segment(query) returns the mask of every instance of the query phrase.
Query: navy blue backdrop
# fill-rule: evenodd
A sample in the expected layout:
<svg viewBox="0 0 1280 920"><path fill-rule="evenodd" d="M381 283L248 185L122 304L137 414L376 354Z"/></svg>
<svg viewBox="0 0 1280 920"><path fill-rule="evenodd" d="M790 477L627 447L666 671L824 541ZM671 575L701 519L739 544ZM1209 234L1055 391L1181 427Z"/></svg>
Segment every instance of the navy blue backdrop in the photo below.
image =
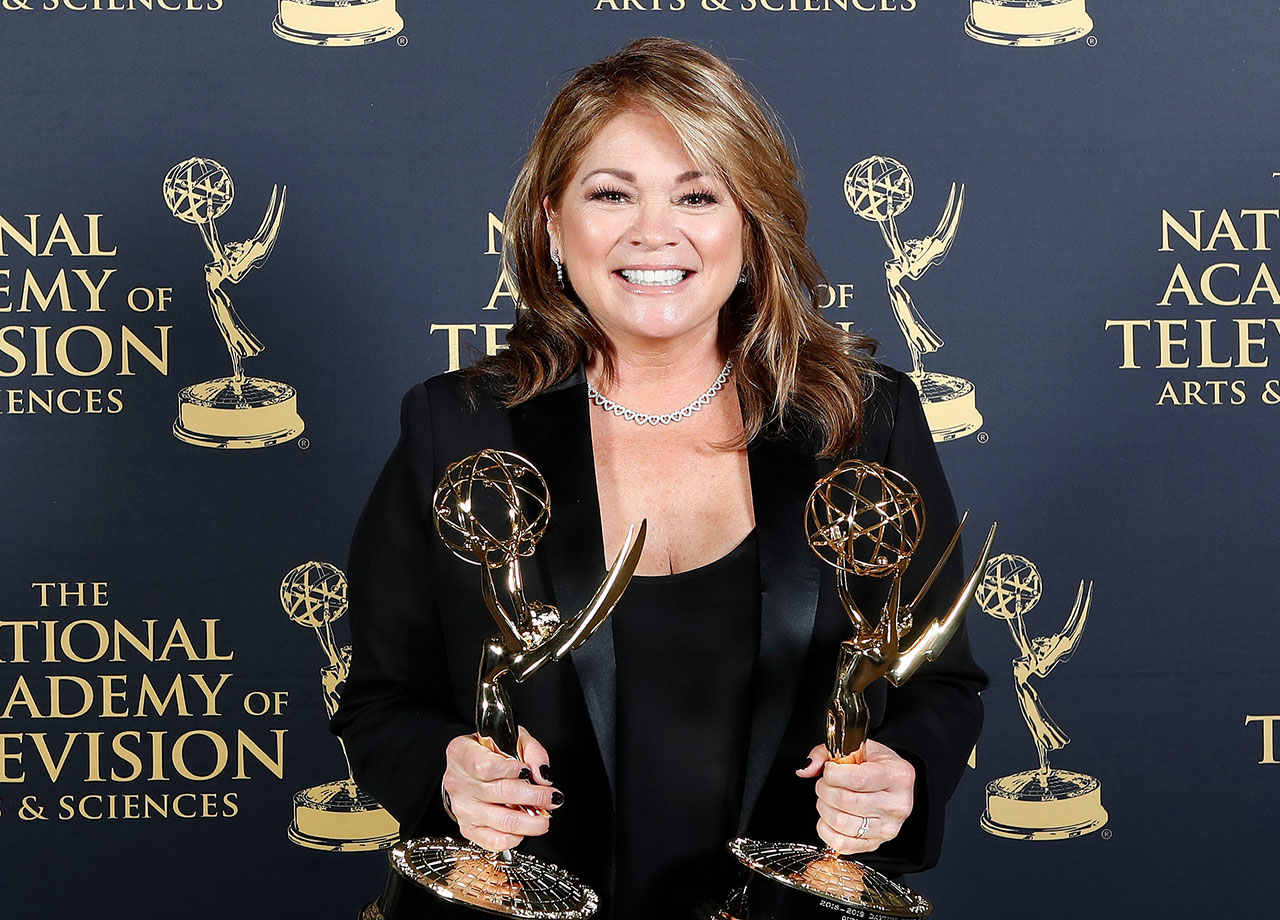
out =
<svg viewBox="0 0 1280 920"><path fill-rule="evenodd" d="M0 884L11 911L148 917L179 901L186 916L352 917L382 884L380 851L326 852L290 841L294 794L345 775L341 747L327 732L322 670L334 660L280 601L281 580L311 559L342 567L354 519L396 435L398 397L410 385L500 341L515 307L498 277L495 218L546 104L570 72L644 34L684 37L724 54L776 109L795 141L812 210L811 240L833 284L829 316L877 337L890 364L911 367L886 291L881 230L852 210L842 188L851 166L873 155L893 158L911 174L915 197L895 219L904 239L933 234L953 183L964 184L964 206L948 257L907 289L946 344L925 367L970 382L982 424L938 445L959 504L1001 524L996 550L1032 561L1043 580L1039 604L1023 611L1031 636L1051 636L1066 623L1082 579L1094 587L1087 625L1074 655L1037 686L1071 741L1051 766L1097 779L1107 819L1064 839L1013 839L983 830L989 783L1038 765L1016 700L1009 629L975 608L969 632L993 680L975 763L951 803L942 865L914 881L943 917L1060 918L1239 912L1268 905L1280 777L1271 731L1280 717L1274 478L1280 369L1280 308L1270 253L1280 242L1279 4L1259 1L1073 0L1061 5L1071 40L1034 44L1014 29L1038 8L1015 2L818 0L485 0L381 0L369 14L327 10L377 41L319 44L306 3L241 0L5 0L0 6L0 489ZM200 224L175 219L162 192L170 168L193 157L216 160L235 188L216 225L223 242L253 239L277 184L288 191L270 257L223 291L266 347L245 371L293 389L302 432L205 431L234 449L206 449L172 433L183 388L231 373L227 350L210 316ZM1005 27L1007 43L977 40L968 18ZM332 597L315 601L323 617L341 613Z"/></svg>

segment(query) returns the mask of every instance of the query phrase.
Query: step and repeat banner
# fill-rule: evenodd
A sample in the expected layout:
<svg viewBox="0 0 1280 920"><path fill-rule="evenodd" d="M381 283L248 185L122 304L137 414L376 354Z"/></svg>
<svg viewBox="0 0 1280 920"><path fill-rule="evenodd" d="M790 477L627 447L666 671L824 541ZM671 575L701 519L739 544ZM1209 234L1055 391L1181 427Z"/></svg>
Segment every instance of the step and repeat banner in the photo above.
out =
<svg viewBox="0 0 1280 920"><path fill-rule="evenodd" d="M683 37L725 55L777 110L797 148L812 211L811 240L830 278L823 305L831 321L877 336L885 361L915 371L958 504L1000 530L969 630L991 679L985 731L950 807L941 866L913 880L943 918L1221 916L1269 906L1280 803L1280 590L1276 584L1280 390L1280 77L1275 56L1280 4L1258 0L248 0L0 0L0 523L0 881L6 913L60 917L230 916L352 918L380 889L396 821L353 784L340 742L326 731L349 665L344 566L350 530L397 433L399 395L415 382L503 346L519 294L498 268L504 199L543 110L569 73L644 34Z"/></svg>

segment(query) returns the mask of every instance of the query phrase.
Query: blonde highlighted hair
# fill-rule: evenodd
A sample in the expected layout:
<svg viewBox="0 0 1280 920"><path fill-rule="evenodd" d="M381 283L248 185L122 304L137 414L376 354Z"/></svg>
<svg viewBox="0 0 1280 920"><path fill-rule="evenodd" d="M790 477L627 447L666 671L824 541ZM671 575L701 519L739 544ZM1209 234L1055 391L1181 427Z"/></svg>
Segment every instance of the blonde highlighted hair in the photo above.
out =
<svg viewBox="0 0 1280 920"><path fill-rule="evenodd" d="M667 37L635 40L618 53L578 71L554 99L536 135L510 195L504 218L504 264L515 280L522 303L504 349L467 369L469 383L482 385L508 406L519 404L567 377L579 364L599 355L607 379L613 374L612 345L586 310L557 282L543 208L544 198L557 206L585 150L608 119L624 111L654 111L671 125L697 167L725 184L743 215L746 284L739 284L720 313L720 340L734 361L736 385L744 419L743 445L761 432L775 435L798 430L817 437L824 457L849 452L861 433L863 395L872 382L874 341L842 331L825 320L818 306L819 288L826 280L805 238L808 212L795 162L772 115L725 62L704 49Z"/></svg>

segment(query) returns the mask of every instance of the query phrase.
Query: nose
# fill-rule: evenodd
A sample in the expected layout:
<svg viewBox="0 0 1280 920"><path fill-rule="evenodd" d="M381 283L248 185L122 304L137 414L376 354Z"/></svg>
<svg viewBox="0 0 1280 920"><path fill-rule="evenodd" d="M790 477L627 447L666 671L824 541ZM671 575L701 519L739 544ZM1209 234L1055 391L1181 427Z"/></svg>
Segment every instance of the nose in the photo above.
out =
<svg viewBox="0 0 1280 920"><path fill-rule="evenodd" d="M665 246L672 246L678 243L679 233L676 224L676 216L667 202L654 199L649 199L641 202L635 213L635 219L631 229L631 245L655 251Z"/></svg>

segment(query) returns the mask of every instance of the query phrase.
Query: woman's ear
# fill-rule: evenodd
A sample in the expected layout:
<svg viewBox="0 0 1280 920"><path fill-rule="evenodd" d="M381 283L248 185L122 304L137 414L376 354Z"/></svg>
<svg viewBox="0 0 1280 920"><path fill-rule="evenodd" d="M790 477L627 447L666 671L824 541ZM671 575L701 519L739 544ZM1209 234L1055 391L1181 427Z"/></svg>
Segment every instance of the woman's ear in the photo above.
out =
<svg viewBox="0 0 1280 920"><path fill-rule="evenodd" d="M549 196L543 198L542 206L546 220L546 228L552 250L560 250L559 229L558 219L556 213Z"/></svg>

